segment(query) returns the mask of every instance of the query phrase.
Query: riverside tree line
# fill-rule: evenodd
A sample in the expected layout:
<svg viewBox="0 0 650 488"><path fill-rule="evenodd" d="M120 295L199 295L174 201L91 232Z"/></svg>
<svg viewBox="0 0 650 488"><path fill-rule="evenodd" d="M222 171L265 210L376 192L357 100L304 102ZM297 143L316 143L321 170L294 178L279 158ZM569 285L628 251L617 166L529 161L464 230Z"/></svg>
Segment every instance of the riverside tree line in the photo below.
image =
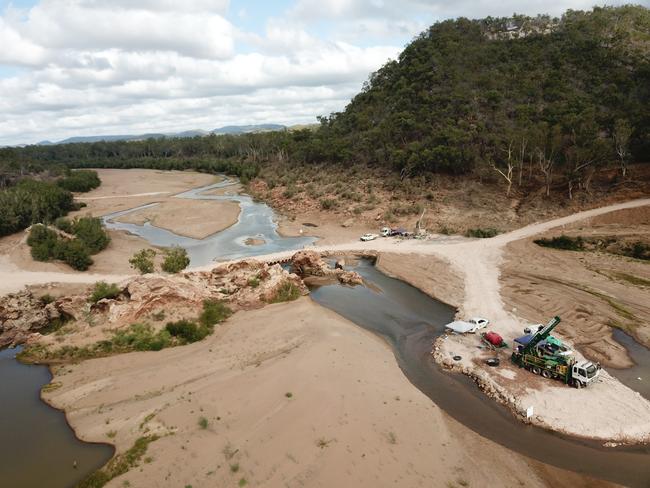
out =
<svg viewBox="0 0 650 488"><path fill-rule="evenodd" d="M319 126L309 129L251 134L86 143L0 149L0 162L17 165L64 165L75 167L186 169L234 174L245 182L278 165L294 167L298 173L304 165L340 165L393 171L404 180L443 173L484 179L488 175L503 182L505 192L542 190L548 196L572 198L576 191L588 192L594 175L603 168L616 166L622 179L627 178L630 163L650 161L650 10L640 6L594 8L591 12L567 11L561 18L516 16L511 18L459 19L436 23L413 40L395 60L389 62L371 76L343 112L319 118Z"/></svg>

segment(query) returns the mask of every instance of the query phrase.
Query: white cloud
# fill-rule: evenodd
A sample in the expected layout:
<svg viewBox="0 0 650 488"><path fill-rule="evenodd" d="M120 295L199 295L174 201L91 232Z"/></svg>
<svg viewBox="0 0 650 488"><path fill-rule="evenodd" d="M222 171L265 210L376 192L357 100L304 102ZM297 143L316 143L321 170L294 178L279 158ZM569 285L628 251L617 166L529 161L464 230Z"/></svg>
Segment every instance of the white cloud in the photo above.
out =
<svg viewBox="0 0 650 488"><path fill-rule="evenodd" d="M200 12L179 12L163 10L151 10L115 7L107 2L95 2L101 4L96 6L88 5L88 2L71 2L50 0L34 7L27 14L26 20L14 23L13 27L34 42L52 49L72 49L77 50L114 48L128 50L143 50L147 51L164 50L173 51L192 56L210 58L227 58L232 56L234 48L234 30L231 24L221 16L217 14L206 15Z"/></svg>

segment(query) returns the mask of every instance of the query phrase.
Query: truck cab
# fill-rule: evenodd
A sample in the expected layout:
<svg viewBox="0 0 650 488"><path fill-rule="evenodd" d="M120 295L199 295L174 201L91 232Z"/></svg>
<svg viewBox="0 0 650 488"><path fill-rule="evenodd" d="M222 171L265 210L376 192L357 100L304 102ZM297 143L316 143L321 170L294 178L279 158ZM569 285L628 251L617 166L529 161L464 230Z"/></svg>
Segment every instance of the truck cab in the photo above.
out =
<svg viewBox="0 0 650 488"><path fill-rule="evenodd" d="M581 388L590 384L596 381L600 374L601 370L600 364L595 364L589 361L584 361L580 362L577 362L572 365L571 375L573 384L578 388Z"/></svg>

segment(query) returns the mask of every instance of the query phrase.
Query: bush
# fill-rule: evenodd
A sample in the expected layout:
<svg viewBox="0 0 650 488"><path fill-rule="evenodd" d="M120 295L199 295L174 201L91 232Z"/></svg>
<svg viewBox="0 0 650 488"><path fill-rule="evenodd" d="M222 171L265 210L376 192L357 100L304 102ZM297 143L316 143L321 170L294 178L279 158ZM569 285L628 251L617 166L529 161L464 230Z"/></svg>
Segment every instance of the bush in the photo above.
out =
<svg viewBox="0 0 650 488"><path fill-rule="evenodd" d="M154 259L156 255L156 251L152 249L142 249L133 255L129 260L131 267L137 270L142 274L153 273L154 271Z"/></svg>
<svg viewBox="0 0 650 488"><path fill-rule="evenodd" d="M85 271L94 263L85 244L81 241L77 239L71 240L59 240L56 249L56 255L57 259L61 259L74 269L80 271Z"/></svg>
<svg viewBox="0 0 650 488"><path fill-rule="evenodd" d="M171 340L170 334L165 329L155 334L151 325L137 323L130 325L127 329L114 332L112 341L114 349L127 351L131 350L144 351L157 351L161 350L169 345Z"/></svg>
<svg viewBox="0 0 650 488"><path fill-rule="evenodd" d="M179 321L166 323L166 331L172 336L181 340L182 343L192 343L203 339L212 332L212 328L203 325L199 326L194 322L187 320L181 320Z"/></svg>
<svg viewBox="0 0 650 488"><path fill-rule="evenodd" d="M162 270L169 273L177 273L183 270L190 264L190 260L185 249L178 247L175 247L165 250L165 257L162 266Z"/></svg>
<svg viewBox="0 0 650 488"><path fill-rule="evenodd" d="M30 233L27 239L27 243L31 248L31 256L37 261L46 262L56 258L57 250L58 234L45 226L40 224L32 226Z"/></svg>
<svg viewBox="0 0 650 488"><path fill-rule="evenodd" d="M232 314L232 310L222 302L209 300L205 300L203 304L203 311L199 317L199 324L210 327L227 319Z"/></svg>
<svg viewBox="0 0 650 488"><path fill-rule="evenodd" d="M289 281L285 281L278 289L275 296L269 303L277 303L295 300L301 296L300 290L293 282Z"/></svg>
<svg viewBox="0 0 650 488"><path fill-rule="evenodd" d="M636 259L646 260L650 260L650 246L640 241L637 241L630 247L625 250L627 255Z"/></svg>
<svg viewBox="0 0 650 488"><path fill-rule="evenodd" d="M69 219L62 217L59 218L54 221L55 228L56 227L60 230L69 234L73 234L74 233L74 229L72 223Z"/></svg>
<svg viewBox="0 0 650 488"><path fill-rule="evenodd" d="M74 235L85 244L90 254L95 254L106 248L110 242L110 238L103 226L101 219L93 217L83 217L74 220L71 226L73 230Z"/></svg>
<svg viewBox="0 0 650 488"><path fill-rule="evenodd" d="M320 201L321 207L324 210L330 210L336 208L338 205L338 201L334 199L327 198Z"/></svg>
<svg viewBox="0 0 650 488"><path fill-rule="evenodd" d="M473 229L468 229L466 233L466 237L485 238L489 238L494 237L500 233L500 231L494 228L477 228Z"/></svg>
<svg viewBox="0 0 650 488"><path fill-rule="evenodd" d="M566 235L562 235L559 237L555 237L551 239L547 239L545 238L534 240L534 243L543 247L547 247L559 249L566 250L580 251L584 249L584 242L582 237L572 238Z"/></svg>
<svg viewBox="0 0 650 488"><path fill-rule="evenodd" d="M103 281L100 281L95 284L93 291L89 300L90 302L95 303L102 299L114 299L118 297L121 293L121 289L115 284L109 284Z"/></svg>

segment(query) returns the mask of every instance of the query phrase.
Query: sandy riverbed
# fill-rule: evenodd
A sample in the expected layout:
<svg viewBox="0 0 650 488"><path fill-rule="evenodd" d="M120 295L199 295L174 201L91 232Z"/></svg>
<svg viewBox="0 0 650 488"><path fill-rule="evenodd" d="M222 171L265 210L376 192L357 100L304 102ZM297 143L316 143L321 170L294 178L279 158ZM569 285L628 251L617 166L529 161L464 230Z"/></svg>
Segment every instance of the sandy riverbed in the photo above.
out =
<svg viewBox="0 0 650 488"><path fill-rule="evenodd" d="M197 238L205 237L233 225L239 217L239 205L233 202L201 201L173 198L174 194L218 182L219 177L197 172L130 169L97 169L102 185L96 189L86 193L76 195L77 200L86 203L86 207L68 216L72 218L85 215L100 216L152 203L159 202L164 212L158 207L141 211L125 217L136 223L142 223L148 219L172 232ZM61 273L79 275L86 273L76 272L65 264L56 262L48 263L36 262L31 258L30 249L26 244L24 232L0 238L0 273L21 270L32 273ZM133 273L127 259L141 249L151 247L144 239L119 231L108 231L112 241L107 249L92 257L94 263L89 270L90 274L116 274L123 275ZM4 288L0 284L0 293Z"/></svg>
<svg viewBox="0 0 650 488"><path fill-rule="evenodd" d="M141 225L147 222L154 226L169 230L176 234L197 239L202 239L221 231L237 223L241 209L237 202L229 201L201 200L192 201L189 205L187 200L177 198L166 200L155 206L124 215L116 220L125 223L131 223Z"/></svg>
<svg viewBox="0 0 650 488"><path fill-rule="evenodd" d="M47 401L64 410L78 435L86 440L115 442L121 452L143 434L171 434L149 445L148 462L112 481L109 486L181 486L236 486L242 478L251 486L513 486L547 486L546 477L561 479L574 486L590 484L581 477L532 462L473 433L449 418L406 380L388 347L380 339L305 298L296 302L269 306L260 310L237 313L206 340L193 345L151 353L134 353L55 368L55 380L63 386L45 394ZM209 421L206 430L198 426L201 416Z"/></svg>

